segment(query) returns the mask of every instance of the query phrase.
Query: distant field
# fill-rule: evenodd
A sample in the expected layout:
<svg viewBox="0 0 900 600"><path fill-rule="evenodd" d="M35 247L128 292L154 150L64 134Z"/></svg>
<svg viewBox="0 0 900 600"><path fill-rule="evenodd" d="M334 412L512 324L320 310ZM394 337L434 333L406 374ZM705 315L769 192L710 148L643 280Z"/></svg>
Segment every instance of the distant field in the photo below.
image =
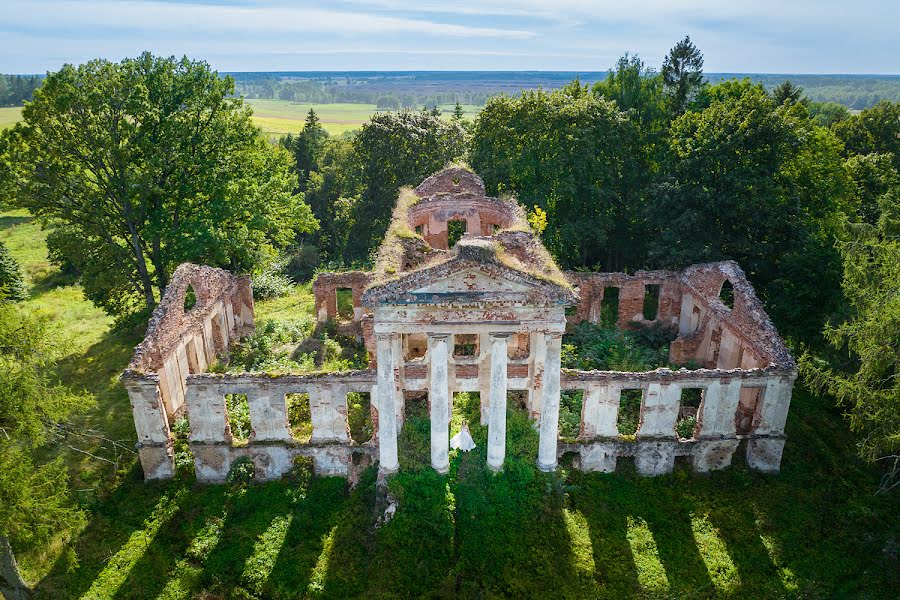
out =
<svg viewBox="0 0 900 600"><path fill-rule="evenodd" d="M354 104L348 103L320 104L298 103L283 100L261 99L248 99L246 103L254 108L254 120L266 133L274 136L301 132L307 114L310 109L315 110L324 128L331 134L338 134L358 128L369 119L376 110L375 104Z"/></svg>
<svg viewBox="0 0 900 600"><path fill-rule="evenodd" d="M254 108L254 120L267 134L275 136L300 133L309 109L315 110L324 128L331 134L336 135L358 128L372 117L378 110L375 104L347 103L315 104L269 99L246 99L246 103ZM473 105L463 105L464 116L472 120L481 108ZM454 108L454 104L445 104L438 107L447 119L451 116Z"/></svg>
<svg viewBox="0 0 900 600"><path fill-rule="evenodd" d="M21 107L2 107L0 110L0 130L2 130L12 126L21 119Z"/></svg>

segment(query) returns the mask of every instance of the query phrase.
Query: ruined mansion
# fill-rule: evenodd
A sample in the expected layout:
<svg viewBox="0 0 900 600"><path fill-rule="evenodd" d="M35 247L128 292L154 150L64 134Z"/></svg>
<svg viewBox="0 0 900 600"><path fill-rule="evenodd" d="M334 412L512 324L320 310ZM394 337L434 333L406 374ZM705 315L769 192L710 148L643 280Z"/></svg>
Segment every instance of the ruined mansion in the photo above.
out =
<svg viewBox="0 0 900 600"><path fill-rule="evenodd" d="M478 392L487 436L486 460L490 469L502 470L506 449L506 421L509 398L521 398L539 433L538 468L553 471L562 455L572 452L575 466L585 471L615 471L618 458L631 457L639 474L667 474L679 457L699 472L726 468L740 446L751 469L778 472L785 443L784 428L797 368L740 267L732 261L691 266L683 271L640 271L634 274L562 272L529 227L522 208L513 200L488 197L481 179L463 167L451 167L432 175L414 189L402 189L372 272L321 273L313 283L317 320L337 323L338 332L364 340L371 361L367 370L305 374L211 373L208 366L254 327L254 304L250 279L206 266L183 264L176 271L123 378L132 406L141 463L146 479L170 478L175 471L172 424L177 415L187 414L190 426L188 440L198 481L223 481L235 459L250 457L258 479L276 479L290 470L296 456L310 457L318 474L354 476L360 468L376 461L382 474L398 470L398 435L404 424L404 403L414 394L427 394L432 468L442 472L448 470L451 415L456 392ZM603 314L612 314L618 329L657 323L678 331L668 350L670 363L694 368L659 368L648 372L578 371L561 368L561 342L568 323L598 322ZM374 433L369 440L354 440L349 429L347 395L368 396ZM252 432L245 443L234 443L226 399L229 394L245 395ZM308 441L296 439L288 424L287 396L307 396L312 430ZM558 426L562 394L580 394L582 410L578 437L561 438ZM639 402L636 432L621 436L616 420L626 397ZM676 422L690 415L692 431L676 430ZM187 309L184 298L190 294L197 300ZM645 315L648 296L656 309ZM352 311L338 309L352 300Z"/></svg>

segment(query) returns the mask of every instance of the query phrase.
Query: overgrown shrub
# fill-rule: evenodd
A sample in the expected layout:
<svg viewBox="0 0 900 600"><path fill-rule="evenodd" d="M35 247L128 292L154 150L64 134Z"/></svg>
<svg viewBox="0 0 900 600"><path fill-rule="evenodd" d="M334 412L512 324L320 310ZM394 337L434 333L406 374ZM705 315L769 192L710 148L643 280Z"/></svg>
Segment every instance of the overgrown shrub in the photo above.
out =
<svg viewBox="0 0 900 600"><path fill-rule="evenodd" d="M249 410L249 403L245 394L225 394L225 401L230 428L233 439L237 442L248 440L252 432Z"/></svg>
<svg viewBox="0 0 900 600"><path fill-rule="evenodd" d="M252 277L253 296L257 300L262 300L284 296L291 292L293 288L293 283L290 278L279 270L270 269Z"/></svg>
<svg viewBox="0 0 900 600"><path fill-rule="evenodd" d="M233 461L226 478L226 483L230 485L241 486L246 485L253 482L255 478L255 466L251 458L247 456L242 456Z"/></svg>
<svg viewBox="0 0 900 600"><path fill-rule="evenodd" d="M670 331L657 327L650 327L633 331L623 331L586 322L574 326L569 334L565 334L563 342L562 366L566 368L589 370L649 371L668 364L668 343L672 340Z"/></svg>

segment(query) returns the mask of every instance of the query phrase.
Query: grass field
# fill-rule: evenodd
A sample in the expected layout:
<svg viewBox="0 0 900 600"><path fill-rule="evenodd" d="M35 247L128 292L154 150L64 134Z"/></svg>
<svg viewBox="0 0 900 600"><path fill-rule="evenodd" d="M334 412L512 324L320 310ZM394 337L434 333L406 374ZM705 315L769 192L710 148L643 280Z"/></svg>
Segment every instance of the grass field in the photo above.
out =
<svg viewBox="0 0 900 600"><path fill-rule="evenodd" d="M13 125L21 119L21 107L0 107L0 131Z"/></svg>
<svg viewBox="0 0 900 600"><path fill-rule="evenodd" d="M357 129L377 111L376 106L372 104L353 104L347 103L319 104L297 103L281 100L259 99L248 99L247 104L253 107L254 112L253 121L267 134L276 138L289 133L295 134L301 131L309 109L315 110L324 128L333 136ZM10 126L21 119L21 108L0 108L0 130ZM464 109L465 118L474 118L480 107L465 104ZM449 118L453 110L453 105L441 105L440 108L444 116Z"/></svg>
<svg viewBox="0 0 900 600"><path fill-rule="evenodd" d="M252 486L197 485L188 474L170 482L144 483L133 454L126 453L117 472L111 464L89 458L61 444L48 451L63 454L71 468L77 496L89 513L88 525L67 545L60 541L41 553L21 555L22 568L41 598L339 598L398 597L709 598L713 597L898 598L900 504L894 498L873 495L879 476L855 457L854 439L830 401L797 389L789 417L782 474L774 476L749 472L739 458L729 470L701 477L679 466L673 474L655 478L638 478L626 460L619 474L541 473L532 465L538 436L526 418L515 412L509 416L507 466L497 477L485 470L485 428L472 426L478 449L454 458L448 476L417 467L428 460L428 418L412 415L400 434L402 472L388 484L400 505L391 523L377 525L381 510L371 470L352 491L338 478L313 478L301 468L291 479ZM132 446L135 438L127 396L117 379L137 340L110 332L110 319L86 300L77 284L63 280L48 262L43 231L25 212L0 212L0 236L26 270L34 296L26 304L53 319L72 350L60 369L60 378L85 394L84 410L77 420L82 427ZM292 296L256 304L259 317L283 319L313 311L309 286L300 286ZM69 440L72 445L112 459L115 453L101 441ZM477 404L455 403L474 424Z"/></svg>

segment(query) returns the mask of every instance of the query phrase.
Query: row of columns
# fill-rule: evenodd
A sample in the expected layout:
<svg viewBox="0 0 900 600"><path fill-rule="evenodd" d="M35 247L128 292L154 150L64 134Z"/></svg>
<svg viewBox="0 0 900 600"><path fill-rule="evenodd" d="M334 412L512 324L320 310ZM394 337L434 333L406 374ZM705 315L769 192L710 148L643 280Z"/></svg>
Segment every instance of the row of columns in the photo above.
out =
<svg viewBox="0 0 900 600"><path fill-rule="evenodd" d="M398 427L398 408L402 391L399 368L399 334L376 334L378 430L380 467L383 472L395 472L399 467L397 443ZM431 456L433 469L445 473L449 467L449 433L451 400L448 369L450 333L433 333L428 335L428 353L430 365L430 384L429 388L431 432ZM506 437L508 342L512 332L490 333L490 362L487 464L493 471L501 470L505 459ZM534 371L543 373L543 380L540 386L541 401L540 438L537 462L539 468L546 471L555 470L557 463L558 422L560 403L560 369L561 333L545 333L546 354L543 367Z"/></svg>

